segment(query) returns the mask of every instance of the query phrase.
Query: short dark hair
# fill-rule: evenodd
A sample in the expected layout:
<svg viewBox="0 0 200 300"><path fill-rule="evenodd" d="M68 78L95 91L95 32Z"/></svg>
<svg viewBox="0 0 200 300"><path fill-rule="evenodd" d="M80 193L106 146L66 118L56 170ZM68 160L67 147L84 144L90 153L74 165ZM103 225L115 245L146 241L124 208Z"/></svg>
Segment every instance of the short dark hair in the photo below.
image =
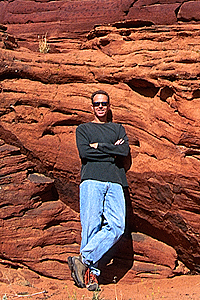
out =
<svg viewBox="0 0 200 300"><path fill-rule="evenodd" d="M107 92L106 92L102 90L99 90L95 92L91 95L92 104L95 96L95 95L100 94L106 95L108 100L108 104L110 102L110 98Z"/></svg>

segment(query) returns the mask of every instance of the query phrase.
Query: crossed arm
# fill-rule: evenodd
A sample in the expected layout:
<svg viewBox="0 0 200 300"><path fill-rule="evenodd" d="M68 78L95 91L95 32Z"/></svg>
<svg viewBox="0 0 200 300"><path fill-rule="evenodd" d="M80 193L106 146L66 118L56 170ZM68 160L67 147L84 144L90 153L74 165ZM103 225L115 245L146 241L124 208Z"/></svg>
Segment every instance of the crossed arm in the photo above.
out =
<svg viewBox="0 0 200 300"><path fill-rule="evenodd" d="M119 139L113 143L109 142L98 142L90 143L88 140L88 134L84 127L79 128L78 126L76 133L77 146L79 151L79 154L82 159L86 159L91 161L113 161L114 157L118 155L123 156L127 156L129 151L129 148L128 139L125 132L124 128L121 128L121 133L120 131Z"/></svg>

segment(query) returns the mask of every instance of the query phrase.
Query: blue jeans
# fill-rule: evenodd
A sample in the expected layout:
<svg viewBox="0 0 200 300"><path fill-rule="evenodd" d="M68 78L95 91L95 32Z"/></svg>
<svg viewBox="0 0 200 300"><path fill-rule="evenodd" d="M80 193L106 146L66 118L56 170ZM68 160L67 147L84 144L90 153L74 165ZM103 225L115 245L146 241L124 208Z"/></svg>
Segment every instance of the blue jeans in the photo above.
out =
<svg viewBox="0 0 200 300"><path fill-rule="evenodd" d="M82 255L83 261L85 264L89 265L90 269L98 276L100 272L96 267L95 269L96 264L100 259L119 239L124 232L125 226L125 200L122 186L116 183L96 181L97 180L84 180L80 186L80 214L82 229L82 238L80 251Z"/></svg>

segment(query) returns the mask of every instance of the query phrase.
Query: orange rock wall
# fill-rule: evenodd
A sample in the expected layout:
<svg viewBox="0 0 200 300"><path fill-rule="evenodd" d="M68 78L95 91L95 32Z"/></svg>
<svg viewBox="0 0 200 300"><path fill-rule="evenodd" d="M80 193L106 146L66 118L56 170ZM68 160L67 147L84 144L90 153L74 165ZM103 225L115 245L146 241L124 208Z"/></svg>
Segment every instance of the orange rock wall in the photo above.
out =
<svg viewBox="0 0 200 300"><path fill-rule="evenodd" d="M126 281L132 281L135 276L149 276L156 273L160 277L169 277L187 272L188 268L193 272L200 272L200 233L199 200L200 164L199 160L200 148L200 108L199 67L200 56L199 47L200 40L199 35L200 25L198 21L199 1L148 1L91 1L0 1L0 22L7 26L6 34L4 26L0 28L2 35L0 54L0 159L0 197L1 233L0 255L1 263L21 267L25 266L47 276L59 278L71 278L66 263L69 253L79 253L80 232L78 192L80 164L75 142L75 129L81 123L91 120L90 94L97 89L105 89L111 96L113 119L125 126L129 138L133 163L127 174L129 185L128 212L127 219L128 231L121 245L117 245L113 267L115 273L121 269L120 263L125 266L118 278L125 276ZM38 51L38 35L46 33L51 52L45 54ZM16 36L18 48L8 49L5 39L7 32ZM93 27L97 23L105 25ZM167 10L169 17L165 20Z"/></svg>
<svg viewBox="0 0 200 300"><path fill-rule="evenodd" d="M71 36L75 36L78 34L82 34L92 29L94 25L105 24L121 21L125 21L135 19L143 21L150 21L157 25L162 24L169 25L176 24L181 21L185 22L196 21L200 19L199 15L200 5L199 1L172 0L168 1L162 0L157 1L153 0L94 0L66 1L62 0L52 1L17 0L13 1L0 1L0 23L7 24L10 31L22 36L27 35L29 38L35 35L48 33L57 36L68 33Z"/></svg>

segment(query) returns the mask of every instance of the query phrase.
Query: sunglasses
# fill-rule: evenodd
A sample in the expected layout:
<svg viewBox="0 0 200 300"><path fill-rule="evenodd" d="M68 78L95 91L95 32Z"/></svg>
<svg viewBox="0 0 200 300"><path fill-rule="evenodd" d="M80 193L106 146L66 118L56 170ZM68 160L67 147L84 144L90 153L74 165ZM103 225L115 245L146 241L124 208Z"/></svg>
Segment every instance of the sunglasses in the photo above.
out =
<svg viewBox="0 0 200 300"><path fill-rule="evenodd" d="M96 107L100 106L101 103L102 105L103 106L107 106L108 104L108 102L93 102L93 106Z"/></svg>

